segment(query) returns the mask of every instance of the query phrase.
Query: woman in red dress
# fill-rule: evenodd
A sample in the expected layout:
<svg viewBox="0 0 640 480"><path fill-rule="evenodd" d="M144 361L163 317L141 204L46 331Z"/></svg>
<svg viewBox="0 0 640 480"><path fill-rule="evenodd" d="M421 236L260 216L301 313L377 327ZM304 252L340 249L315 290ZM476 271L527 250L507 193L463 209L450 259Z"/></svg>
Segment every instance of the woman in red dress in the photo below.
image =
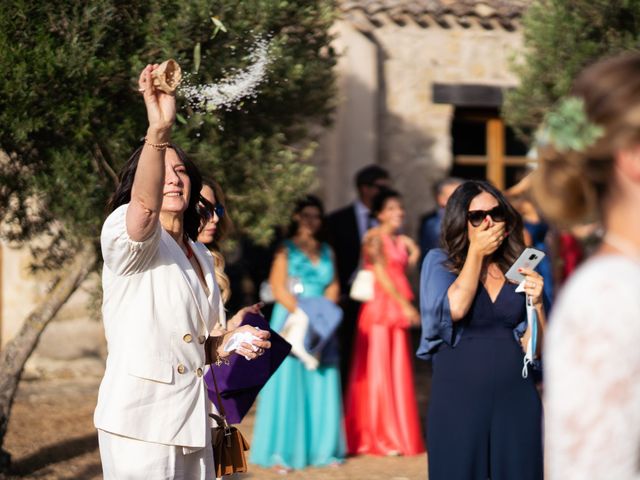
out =
<svg viewBox="0 0 640 480"><path fill-rule="evenodd" d="M419 249L411 239L398 233L403 223L405 214L399 193L385 189L374 198L371 214L379 221L379 226L369 229L363 241L363 265L374 272L374 297L371 301L364 303L360 311L354 353L345 403L345 422L348 454L397 455L415 455L425 451L416 402L407 328L420 322L418 312L411 302L413 294L405 273L408 264L415 264L419 257Z"/></svg>

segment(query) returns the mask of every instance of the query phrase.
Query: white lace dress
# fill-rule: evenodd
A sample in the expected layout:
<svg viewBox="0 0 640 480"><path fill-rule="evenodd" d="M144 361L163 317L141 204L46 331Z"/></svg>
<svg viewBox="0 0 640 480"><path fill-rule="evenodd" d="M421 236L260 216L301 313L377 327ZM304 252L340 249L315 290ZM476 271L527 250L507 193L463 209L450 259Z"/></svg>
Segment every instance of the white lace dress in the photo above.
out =
<svg viewBox="0 0 640 480"><path fill-rule="evenodd" d="M551 480L621 480L640 479L640 264L621 256L603 255L590 260L574 274L553 309L545 345L545 445L546 479Z"/></svg>

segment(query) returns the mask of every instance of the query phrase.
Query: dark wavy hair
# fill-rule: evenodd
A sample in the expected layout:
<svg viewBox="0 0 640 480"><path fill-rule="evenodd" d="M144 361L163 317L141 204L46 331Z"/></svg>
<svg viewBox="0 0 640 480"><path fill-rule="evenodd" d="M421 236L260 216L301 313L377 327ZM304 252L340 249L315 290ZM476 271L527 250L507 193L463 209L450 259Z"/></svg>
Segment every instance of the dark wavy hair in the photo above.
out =
<svg viewBox="0 0 640 480"><path fill-rule="evenodd" d="M174 144L171 144L167 147L174 150L184 165L191 184L189 204L183 215L183 226L185 234L192 240L196 242L201 223L204 217L200 212L199 204L200 202L200 193L202 186L202 177L196 165L189 159L184 151ZM131 192L139 160L142 152L143 146L139 146L132 154L123 167L119 175L119 183L117 189L110 198L107 204L107 213L110 213L122 205L129 203L131 200Z"/></svg>
<svg viewBox="0 0 640 480"><path fill-rule="evenodd" d="M375 219L380 213L384 208L386 204L389 199L393 199L402 200L402 195L398 192L392 189L386 188L382 188L374 197L372 201L372 205L370 213L370 216Z"/></svg>
<svg viewBox="0 0 640 480"><path fill-rule="evenodd" d="M524 249L523 224L521 216L507 200L501 192L492 185L485 181L471 180L463 183L456 189L449 199L446 205L441 229L441 243L449 258L449 268L456 273L460 272L466 260L469 246L467 213L471 202L478 195L485 192L493 196L505 212L505 232L509 234L496 251L491 255L491 260L497 264L504 274Z"/></svg>
<svg viewBox="0 0 640 480"><path fill-rule="evenodd" d="M304 208L311 207L315 207L320 211L321 219L322 219L320 227L314 236L317 240L321 242L326 240L325 213L322 201L317 197L313 195L307 195L297 201L292 215L299 214ZM287 238L291 238L296 235L300 224L294 220L292 220L288 228Z"/></svg>

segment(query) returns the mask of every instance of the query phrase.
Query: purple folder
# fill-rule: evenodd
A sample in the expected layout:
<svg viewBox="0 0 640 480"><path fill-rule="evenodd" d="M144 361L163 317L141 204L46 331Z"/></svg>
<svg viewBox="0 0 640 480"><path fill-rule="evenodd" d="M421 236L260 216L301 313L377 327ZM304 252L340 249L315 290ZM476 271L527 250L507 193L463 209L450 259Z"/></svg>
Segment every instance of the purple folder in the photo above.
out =
<svg viewBox="0 0 640 480"><path fill-rule="evenodd" d="M217 366L211 365L204 376L210 400L220 409L214 386L211 369L215 369L215 374L227 420L229 424L239 424L253 404L259 392L290 352L292 346L274 331L270 329L268 321L261 315L249 313L245 315L242 324L249 324L264 330L269 330L271 334L270 341L272 346L264 354L250 361L239 355L233 354L230 358L230 364Z"/></svg>

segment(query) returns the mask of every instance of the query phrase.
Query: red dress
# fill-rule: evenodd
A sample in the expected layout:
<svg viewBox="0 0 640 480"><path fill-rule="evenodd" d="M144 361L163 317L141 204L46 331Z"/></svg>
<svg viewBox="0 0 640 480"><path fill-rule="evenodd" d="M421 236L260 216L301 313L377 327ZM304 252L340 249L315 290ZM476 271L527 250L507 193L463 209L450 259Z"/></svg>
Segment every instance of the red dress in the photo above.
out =
<svg viewBox="0 0 640 480"><path fill-rule="evenodd" d="M345 402L345 424L348 454L360 454L387 455L391 454L414 455L425 451L417 408L407 330L409 323L398 302L376 281L374 299L361 307L349 381ZM386 264L386 272L401 295L410 301L413 296L405 271L408 261L408 253L402 239L382 235L382 241ZM371 267L365 256L365 269Z"/></svg>

